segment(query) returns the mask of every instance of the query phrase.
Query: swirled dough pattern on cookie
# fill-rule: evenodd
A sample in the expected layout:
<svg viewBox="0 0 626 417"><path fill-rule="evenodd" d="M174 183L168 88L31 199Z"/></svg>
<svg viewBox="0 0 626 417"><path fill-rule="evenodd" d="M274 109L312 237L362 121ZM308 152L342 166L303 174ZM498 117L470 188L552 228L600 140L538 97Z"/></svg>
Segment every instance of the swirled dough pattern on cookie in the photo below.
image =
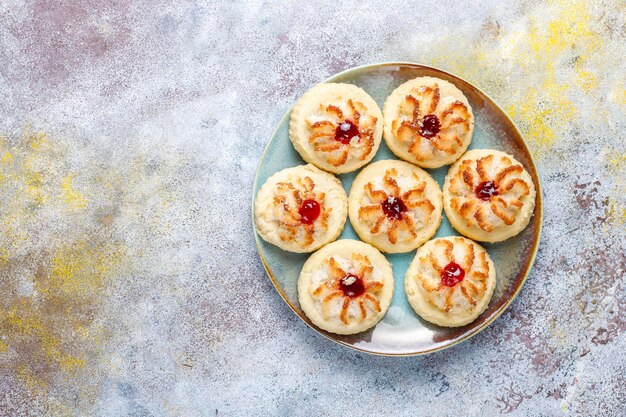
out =
<svg viewBox="0 0 626 417"><path fill-rule="evenodd" d="M393 274L390 264L378 250L366 243L354 240L339 240L324 247L310 256L303 266L298 282L298 295L300 304L307 317L318 327L330 332L340 334L353 334L367 330L380 321L386 313L391 303L394 285Z"/></svg>
<svg viewBox="0 0 626 417"><path fill-rule="evenodd" d="M474 116L468 100L460 90L448 81L432 77L419 77L404 83L391 93L384 104L384 137L388 146L394 154L401 158L424 168L436 168L454 162L464 153L471 141L474 129Z"/></svg>
<svg viewBox="0 0 626 417"><path fill-rule="evenodd" d="M413 250L429 239L436 233L442 218L442 196L439 186L430 175L420 168L406 162L394 160L383 160L370 164L361 171L353 182L349 196L349 212L350 222L361 239L388 253L407 252Z"/></svg>
<svg viewBox="0 0 626 417"><path fill-rule="evenodd" d="M530 175L518 161L512 156L500 151L483 149L469 151L450 168L446 177L443 191L445 212L453 227L462 234L474 240L488 242L499 242L518 234L528 225L534 209L536 193L535 186Z"/></svg>
<svg viewBox="0 0 626 417"><path fill-rule="evenodd" d="M344 227L347 215L347 198L340 182L334 175L320 170L311 165L303 165L282 170L269 177L259 191L255 200L255 220L257 232L265 240L285 250L293 252L312 252L324 245L338 238Z"/></svg>
<svg viewBox="0 0 626 417"><path fill-rule="evenodd" d="M485 249L476 243L464 237L447 237L432 240L423 245L417 252L405 275L405 289L409 302L418 315L428 321L441 326L454 327L465 325L475 320L487 307L492 296L496 281L496 273L494 265Z"/></svg>
<svg viewBox="0 0 626 417"><path fill-rule="evenodd" d="M383 119L380 109L375 101L362 89L352 84L324 83L315 86L304 94L292 110L290 118L289 136L295 148L304 160L326 171L338 174L354 171L368 163L375 155L382 139Z"/></svg>

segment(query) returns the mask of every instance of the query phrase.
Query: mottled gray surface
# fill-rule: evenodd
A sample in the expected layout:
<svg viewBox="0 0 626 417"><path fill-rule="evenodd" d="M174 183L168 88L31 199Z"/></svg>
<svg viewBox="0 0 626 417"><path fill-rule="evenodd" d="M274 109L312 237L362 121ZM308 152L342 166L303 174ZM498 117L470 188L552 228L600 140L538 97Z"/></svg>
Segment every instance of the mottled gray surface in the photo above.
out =
<svg viewBox="0 0 626 417"><path fill-rule="evenodd" d="M626 249L626 79L623 72L626 38L624 2L513 1L449 2L266 2L256 1L200 3L165 1L59 2L39 1L0 1L0 116L0 236L0 415L212 416L217 415L515 415L620 416L626 414L626 297L625 293ZM307 88L341 69L379 61L415 61L453 71L486 91L511 114L527 137L542 176L545 198L545 228L536 264L520 296L500 319L469 342L426 357L386 358L357 353L329 342L304 325L286 306L265 276L252 238L250 204L255 168L278 119Z"/></svg>

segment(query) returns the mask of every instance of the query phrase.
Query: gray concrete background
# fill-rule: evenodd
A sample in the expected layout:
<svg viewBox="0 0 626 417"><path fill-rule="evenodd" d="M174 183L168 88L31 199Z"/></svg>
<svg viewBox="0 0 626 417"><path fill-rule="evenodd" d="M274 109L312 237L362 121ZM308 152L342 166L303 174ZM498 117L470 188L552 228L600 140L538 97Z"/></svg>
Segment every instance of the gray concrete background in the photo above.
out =
<svg viewBox="0 0 626 417"><path fill-rule="evenodd" d="M626 10L622 1L502 1L460 2L428 1L263 2L85 1L37 1L0 1L0 405L0 415L212 416L219 415L403 415L620 416L626 414L626 294L626 143L622 132L626 127ZM262 270L251 231L251 191L256 165L279 118L308 87L345 68L381 61L414 61L454 72L490 94L514 119L527 138L542 177L545 201L543 238L535 266L520 296L500 319L469 342L426 357L386 358L357 353L329 342L304 325L281 300Z"/></svg>

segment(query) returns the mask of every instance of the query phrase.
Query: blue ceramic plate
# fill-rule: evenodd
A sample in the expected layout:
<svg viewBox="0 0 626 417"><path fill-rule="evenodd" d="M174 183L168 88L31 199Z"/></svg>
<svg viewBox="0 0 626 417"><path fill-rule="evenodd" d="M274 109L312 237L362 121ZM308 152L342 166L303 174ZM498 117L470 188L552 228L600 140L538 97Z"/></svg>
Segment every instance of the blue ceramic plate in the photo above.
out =
<svg viewBox="0 0 626 417"><path fill-rule="evenodd" d="M489 307L479 318L470 324L459 328L443 328L424 321L411 308L404 292L404 274L416 251L403 254L387 254L387 259L393 264L395 291L392 304L383 320L370 330L354 335L345 336L329 333L314 326L300 308L297 296L297 281L302 265L309 255L286 252L264 241L254 232L259 253L268 274L280 295L302 320L325 337L343 345L365 352L384 355L411 355L424 354L451 346L474 335L486 327L504 311L519 292L533 263L539 242L542 220L542 198L539 180L532 157L519 131L505 113L489 97L474 86L456 76L434 68L408 63L384 63L352 68L331 77L325 82L341 82L355 84L369 93L382 108L387 96L402 83L419 76L433 76L450 81L463 91L471 104L475 117L475 131L469 149L491 148L501 150L511 154L526 167L537 187L537 198L534 215L528 227L519 235L500 243L484 245L495 263L497 274L497 284ZM285 168L305 164L293 147L288 137L289 111L280 121L260 161L255 179L253 200L262 185L270 175ZM443 221L435 237L459 235L451 226L444 213ZM395 158L383 141L373 161ZM358 171L339 176L347 195ZM438 169L427 170L442 187L448 165ZM348 220L340 238L359 239Z"/></svg>

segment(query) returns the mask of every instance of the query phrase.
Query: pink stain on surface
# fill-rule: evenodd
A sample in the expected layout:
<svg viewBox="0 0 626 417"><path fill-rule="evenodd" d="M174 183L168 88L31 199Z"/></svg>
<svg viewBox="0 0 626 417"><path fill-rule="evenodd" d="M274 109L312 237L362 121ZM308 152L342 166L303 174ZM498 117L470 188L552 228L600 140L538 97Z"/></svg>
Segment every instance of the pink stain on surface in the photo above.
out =
<svg viewBox="0 0 626 417"><path fill-rule="evenodd" d="M28 11L21 21L13 21L9 28L10 32L18 42L15 46L20 50L20 54L29 58L29 62L21 62L25 70L16 74L47 84L58 84L68 79L76 69L86 64L106 58L109 53L126 48L131 40L134 23L130 14L128 1L104 2L95 1L77 2L55 2L44 0L39 0L28 5Z"/></svg>

